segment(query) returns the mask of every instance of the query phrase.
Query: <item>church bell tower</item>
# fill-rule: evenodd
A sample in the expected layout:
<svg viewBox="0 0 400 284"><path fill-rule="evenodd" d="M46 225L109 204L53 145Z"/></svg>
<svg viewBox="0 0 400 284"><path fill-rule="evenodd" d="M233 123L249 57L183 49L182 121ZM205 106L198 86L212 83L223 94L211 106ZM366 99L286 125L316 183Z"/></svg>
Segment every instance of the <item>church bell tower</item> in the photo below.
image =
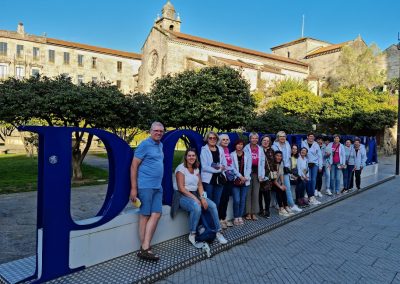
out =
<svg viewBox="0 0 400 284"><path fill-rule="evenodd" d="M180 14L177 15L174 7L170 1L168 0L166 4L163 6L162 11L162 16L160 19L159 15L155 21L155 26L156 26L165 30L180 32L180 28L181 22L179 15Z"/></svg>

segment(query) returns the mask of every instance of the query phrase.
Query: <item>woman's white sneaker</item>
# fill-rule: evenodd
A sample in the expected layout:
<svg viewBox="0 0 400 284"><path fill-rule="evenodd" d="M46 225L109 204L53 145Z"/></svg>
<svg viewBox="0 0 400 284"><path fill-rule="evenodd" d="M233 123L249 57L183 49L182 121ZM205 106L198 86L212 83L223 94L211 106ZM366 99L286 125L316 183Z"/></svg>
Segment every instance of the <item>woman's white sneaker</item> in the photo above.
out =
<svg viewBox="0 0 400 284"><path fill-rule="evenodd" d="M300 208L295 204L296 205L293 205L290 209L294 212L300 212L304 211Z"/></svg>
<svg viewBox="0 0 400 284"><path fill-rule="evenodd" d="M327 188L326 193L328 196L332 196L332 193L329 188L328 190Z"/></svg>
<svg viewBox="0 0 400 284"><path fill-rule="evenodd" d="M219 232L217 232L216 235L216 237L219 243L222 244L227 244L228 242L223 235Z"/></svg>

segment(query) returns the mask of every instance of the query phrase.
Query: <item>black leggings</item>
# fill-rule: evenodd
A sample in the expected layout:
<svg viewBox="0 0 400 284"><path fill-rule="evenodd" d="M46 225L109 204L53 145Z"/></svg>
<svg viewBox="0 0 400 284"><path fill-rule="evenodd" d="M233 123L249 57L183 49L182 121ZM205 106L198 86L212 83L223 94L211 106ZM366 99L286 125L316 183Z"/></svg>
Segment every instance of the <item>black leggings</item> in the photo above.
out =
<svg viewBox="0 0 400 284"><path fill-rule="evenodd" d="M360 189L361 179L361 170L356 170L354 171L355 175L355 181L357 189Z"/></svg>
<svg viewBox="0 0 400 284"><path fill-rule="evenodd" d="M225 220L227 216L227 210L230 194L231 196L231 193L233 185L233 181L226 181L228 182L224 185L220 201L218 208L218 213L220 221L221 220Z"/></svg>
<svg viewBox="0 0 400 284"><path fill-rule="evenodd" d="M269 210L271 198L270 190L268 189L266 190L260 190L259 193L259 205L260 211L261 213L264 209L265 210L268 212L269 212ZM264 199L265 209L264 208L263 203L263 201Z"/></svg>
<svg viewBox="0 0 400 284"><path fill-rule="evenodd" d="M322 185L322 180L324 172L324 166L321 172L318 171L316 181L316 187L315 189L319 191L321 191Z"/></svg>
<svg viewBox="0 0 400 284"><path fill-rule="evenodd" d="M289 206L288 205L287 200L286 193L287 192L283 191L279 188L274 185L273 188L276 193L276 197L278 205L280 208ZM289 190L291 189L286 189Z"/></svg>

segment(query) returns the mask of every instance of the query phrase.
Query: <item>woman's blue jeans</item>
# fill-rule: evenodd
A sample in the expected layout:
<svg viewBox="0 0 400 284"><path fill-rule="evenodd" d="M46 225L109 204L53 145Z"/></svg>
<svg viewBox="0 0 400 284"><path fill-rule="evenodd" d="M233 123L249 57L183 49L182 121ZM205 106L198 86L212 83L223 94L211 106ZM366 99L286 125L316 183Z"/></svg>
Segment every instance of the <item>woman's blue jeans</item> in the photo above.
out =
<svg viewBox="0 0 400 284"><path fill-rule="evenodd" d="M201 215L202 211L202 207L192 198L185 196L182 195L179 201L180 207L184 210L189 212L189 222L190 232L192 233L196 233L196 231ZM208 205L208 209L206 210L210 210L211 216L212 214L213 221L216 227L216 230L219 231L221 230L218 216L218 212L217 207L213 201L207 198L206 200Z"/></svg>
<svg viewBox="0 0 400 284"><path fill-rule="evenodd" d="M334 193L338 193L340 190L341 181L342 175L342 169L340 169L338 168L339 164L332 164L331 167L331 179L330 183L332 192Z"/></svg>
<svg viewBox="0 0 400 284"><path fill-rule="evenodd" d="M207 198L211 199L216 205L218 208L222 194L223 189L223 185L215 185L203 182L203 187L207 194Z"/></svg>
<svg viewBox="0 0 400 284"><path fill-rule="evenodd" d="M241 186L239 187L234 185L232 189L233 204L233 208L234 218L238 218L243 216L245 212L246 199L246 195L249 188L249 186Z"/></svg>

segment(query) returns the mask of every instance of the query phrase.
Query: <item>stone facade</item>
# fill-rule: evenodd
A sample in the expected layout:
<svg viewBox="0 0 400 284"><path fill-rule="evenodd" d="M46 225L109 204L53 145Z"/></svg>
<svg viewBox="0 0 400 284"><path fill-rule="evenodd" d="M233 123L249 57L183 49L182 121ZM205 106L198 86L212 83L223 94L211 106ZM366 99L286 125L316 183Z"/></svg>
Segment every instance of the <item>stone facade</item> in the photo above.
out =
<svg viewBox="0 0 400 284"><path fill-rule="evenodd" d="M260 81L270 82L273 80L280 80L284 78L294 78L302 80L307 78L309 73L308 65L295 59L260 52L202 38L186 34L180 32L181 26L180 18L176 14L175 10L169 0L163 9L162 17L156 19L153 27L142 48L142 64L139 71L139 75L138 90L145 92L149 91L155 79L167 74L172 74L188 70L196 69L208 66L216 66L227 65L240 70L245 78L249 81L251 90L255 90L259 85Z"/></svg>
<svg viewBox="0 0 400 284"><path fill-rule="evenodd" d="M18 78L24 78L39 73L43 75L51 77L63 74L68 74L72 79L74 83L94 81L109 81L114 83L120 87L121 91L126 93L137 89L137 78L139 66L141 65L141 55L133 53L119 51L59 40L40 36L27 35L24 31L23 24L18 24L17 32L7 31L0 31L0 79L5 79L10 76L14 76Z"/></svg>
<svg viewBox="0 0 400 284"><path fill-rule="evenodd" d="M400 74L399 75L400 69L400 52L397 47L397 45L393 44L384 51L384 68L385 66L387 73L386 71L387 79L390 80L395 78L399 78Z"/></svg>

